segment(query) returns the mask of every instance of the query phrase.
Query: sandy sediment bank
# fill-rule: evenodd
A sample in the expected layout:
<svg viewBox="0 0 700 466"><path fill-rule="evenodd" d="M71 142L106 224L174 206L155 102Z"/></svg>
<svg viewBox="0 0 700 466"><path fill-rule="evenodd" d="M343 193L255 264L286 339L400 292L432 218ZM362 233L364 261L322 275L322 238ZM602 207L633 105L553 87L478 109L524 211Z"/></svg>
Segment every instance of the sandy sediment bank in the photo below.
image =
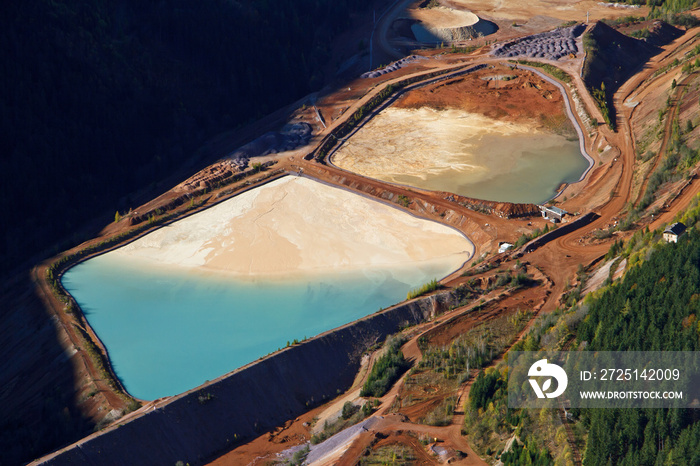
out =
<svg viewBox="0 0 700 466"><path fill-rule="evenodd" d="M499 137L499 144L508 144L508 137L529 135L539 131L530 125L498 120L478 114L455 109L438 110L428 107L409 109L392 107L384 111L367 124L334 154L333 161L339 167L371 177L388 181L396 181L396 177L406 175L426 179L427 175L456 170L480 179L493 176L492 171L504 173L511 169L514 160L502 160L494 164L491 157L486 157L480 144L485 136Z"/></svg>
<svg viewBox="0 0 700 466"><path fill-rule="evenodd" d="M170 224L111 253L126 258L136 258L156 264L247 276L298 274L315 274L330 270L339 271L397 267L411 263L441 260L454 263L456 269L474 254L474 245L459 232L449 227L409 215L400 210L355 194L301 177L289 176L242 194L195 215Z"/></svg>
<svg viewBox="0 0 700 466"><path fill-rule="evenodd" d="M332 162L340 168L384 181L414 186L435 191L447 191L470 197L499 201L522 202L542 202L556 194L555 188L562 179L569 180L582 162L575 153L576 146L565 137L541 129L531 122L521 123L496 119L459 109L407 108L392 107L384 110L369 122L333 154Z"/></svg>

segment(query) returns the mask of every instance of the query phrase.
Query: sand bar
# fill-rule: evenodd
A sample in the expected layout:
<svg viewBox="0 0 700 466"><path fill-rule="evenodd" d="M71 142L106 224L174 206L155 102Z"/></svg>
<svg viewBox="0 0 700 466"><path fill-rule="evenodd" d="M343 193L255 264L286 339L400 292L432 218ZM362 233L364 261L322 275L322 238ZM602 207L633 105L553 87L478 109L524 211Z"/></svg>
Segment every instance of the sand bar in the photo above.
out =
<svg viewBox="0 0 700 466"><path fill-rule="evenodd" d="M237 196L202 212L162 228L115 251L120 256L145 260L154 264L229 273L243 276L282 275L377 268L395 268L414 263L448 262L457 268L472 256L475 247L468 239L456 230L438 223L417 218L401 210L361 196L302 177L289 176Z"/></svg>

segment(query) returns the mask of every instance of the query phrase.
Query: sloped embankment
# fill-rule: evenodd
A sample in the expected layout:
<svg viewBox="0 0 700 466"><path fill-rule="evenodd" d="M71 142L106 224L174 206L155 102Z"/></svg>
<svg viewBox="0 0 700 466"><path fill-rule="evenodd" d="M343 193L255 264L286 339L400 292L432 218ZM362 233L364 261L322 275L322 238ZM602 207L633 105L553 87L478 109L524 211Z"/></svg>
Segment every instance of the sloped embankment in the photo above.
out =
<svg viewBox="0 0 700 466"><path fill-rule="evenodd" d="M411 28L415 37L419 42L434 43L444 41L448 42L472 39L493 34L498 28L495 23L482 19L470 11L453 9L447 7L439 6L435 7L421 8L409 10L411 18L416 21Z"/></svg>
<svg viewBox="0 0 700 466"><path fill-rule="evenodd" d="M653 56L660 52L660 48L640 40L624 35L602 22L597 22L584 36L583 41L586 54L582 75L584 83L596 100L608 124L614 129L615 121L615 110L613 104L613 96L616 90L637 70L640 65L646 62Z"/></svg>
<svg viewBox="0 0 700 466"><path fill-rule="evenodd" d="M457 299L450 291L409 302L372 315L271 355L196 389L176 397L154 410L148 411L122 424L108 428L35 463L44 465L99 464L104 466L130 464L174 464L179 461L199 463L233 447L236 443L253 438L331 398L351 385L359 367L362 354L371 346L406 326L421 323L435 314L457 304Z"/></svg>

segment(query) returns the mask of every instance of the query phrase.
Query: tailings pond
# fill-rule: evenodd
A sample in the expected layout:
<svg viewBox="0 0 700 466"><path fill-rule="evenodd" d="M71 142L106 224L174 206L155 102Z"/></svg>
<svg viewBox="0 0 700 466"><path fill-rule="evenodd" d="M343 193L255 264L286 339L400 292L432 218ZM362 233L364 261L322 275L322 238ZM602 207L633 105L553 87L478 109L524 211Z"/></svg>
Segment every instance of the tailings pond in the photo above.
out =
<svg viewBox="0 0 700 466"><path fill-rule="evenodd" d="M446 191L478 199L524 203L543 203L554 196L561 183L576 182L589 165L579 150L579 142L554 133L536 129L533 125L503 121L458 109L439 110L428 107L415 109L390 107L382 111L343 144L333 156L333 163L342 168L377 179L431 190Z"/></svg>
<svg viewBox="0 0 700 466"><path fill-rule="evenodd" d="M128 391L137 398L149 400L186 391L262 357L296 339L313 336L402 301L409 290L458 268L473 255L473 245L463 235L445 226L416 218L395 208L305 178L285 177L157 230L125 246L75 266L65 273L61 282L81 306L89 322L108 350L112 365Z"/></svg>

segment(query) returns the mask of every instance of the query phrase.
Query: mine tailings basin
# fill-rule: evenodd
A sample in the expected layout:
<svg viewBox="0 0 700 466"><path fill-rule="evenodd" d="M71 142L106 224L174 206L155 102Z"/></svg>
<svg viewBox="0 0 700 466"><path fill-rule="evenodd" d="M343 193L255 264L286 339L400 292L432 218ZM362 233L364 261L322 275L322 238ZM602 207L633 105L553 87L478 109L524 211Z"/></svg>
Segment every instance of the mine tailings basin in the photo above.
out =
<svg viewBox="0 0 700 466"><path fill-rule="evenodd" d="M455 109L439 110L425 107L418 109L388 108L380 113L341 147L333 157L333 163L342 168L380 180L432 190L451 192L473 198L505 202L541 204L552 198L561 184L576 182L589 165L588 161L582 156L577 139L534 129L526 124L509 123Z"/></svg>
<svg viewBox="0 0 700 466"><path fill-rule="evenodd" d="M157 230L118 249L85 261L67 271L62 278L63 287L74 297L107 350L113 368L130 394L144 401L177 394L225 374L299 339L314 336L404 300L409 290L454 271L473 255L473 244L459 232L441 224L423 220L385 204L305 178L288 176L251 190Z"/></svg>
<svg viewBox="0 0 700 466"><path fill-rule="evenodd" d="M473 198L503 202L541 204L554 197L562 184L578 181L590 164L581 151L576 129L566 111L559 89L532 72L501 66L488 68L466 76L407 92L391 106L381 111L350 137L332 154L331 161L338 167L380 180L432 190L450 192Z"/></svg>

